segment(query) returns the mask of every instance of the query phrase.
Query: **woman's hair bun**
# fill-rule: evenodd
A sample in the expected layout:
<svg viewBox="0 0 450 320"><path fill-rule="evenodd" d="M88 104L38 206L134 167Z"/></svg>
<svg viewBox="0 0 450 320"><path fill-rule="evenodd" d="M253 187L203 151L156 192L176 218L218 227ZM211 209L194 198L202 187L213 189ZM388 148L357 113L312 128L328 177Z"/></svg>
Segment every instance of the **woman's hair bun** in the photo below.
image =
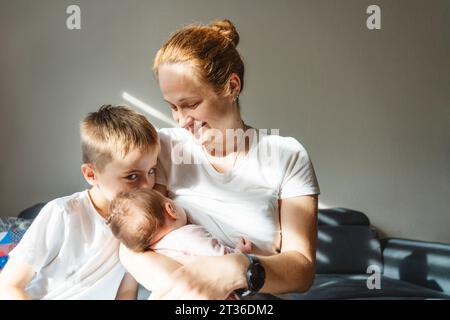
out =
<svg viewBox="0 0 450 320"><path fill-rule="evenodd" d="M208 26L214 30L218 31L220 34L230 40L234 45L236 48L239 43L240 38L238 33L235 27L231 21L227 19L223 19L225 20L219 20L211 22Z"/></svg>

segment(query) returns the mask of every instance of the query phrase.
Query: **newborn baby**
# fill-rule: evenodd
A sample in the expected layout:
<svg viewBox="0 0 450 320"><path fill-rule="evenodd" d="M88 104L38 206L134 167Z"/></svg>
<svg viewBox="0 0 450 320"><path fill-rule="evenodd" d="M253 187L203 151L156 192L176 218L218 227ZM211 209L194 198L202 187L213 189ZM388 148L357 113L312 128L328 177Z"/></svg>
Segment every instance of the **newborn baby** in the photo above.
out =
<svg viewBox="0 0 450 320"><path fill-rule="evenodd" d="M143 188L132 190L118 194L110 205L110 214L108 222L113 233L126 247L135 252L143 252L149 250L168 256L183 264L187 264L198 256L219 256L231 253L250 253L252 249L252 243L241 237L235 249L223 245L207 231L204 227L187 223L187 217L185 211L172 200L164 196L156 190Z"/></svg>

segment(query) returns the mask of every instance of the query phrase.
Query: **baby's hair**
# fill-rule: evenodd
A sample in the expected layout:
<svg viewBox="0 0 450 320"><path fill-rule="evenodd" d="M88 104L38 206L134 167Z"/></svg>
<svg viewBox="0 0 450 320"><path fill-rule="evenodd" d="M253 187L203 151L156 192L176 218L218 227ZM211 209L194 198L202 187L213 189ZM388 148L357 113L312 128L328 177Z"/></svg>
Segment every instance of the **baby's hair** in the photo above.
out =
<svg viewBox="0 0 450 320"><path fill-rule="evenodd" d="M154 148L159 148L159 141L157 131L146 118L146 117L127 107L121 106L103 105L98 111L89 113L81 123L80 128L82 155L83 163L92 163L97 170L102 171L105 165L112 160L114 156L125 157L129 151L135 148L142 150L151 150Z"/></svg>
<svg viewBox="0 0 450 320"><path fill-rule="evenodd" d="M157 231L165 225L164 204L164 198L162 194L155 190L147 188L140 188L120 193L110 202L108 223L115 237L131 250L137 252L143 252L148 250L151 242L159 239L154 239Z"/></svg>
<svg viewBox="0 0 450 320"><path fill-rule="evenodd" d="M195 24L189 25L174 33L160 49L155 58L153 68L154 73L158 78L158 70L159 66L166 63L170 64L185 63L192 64L196 69L199 76L213 87L217 93L223 93L230 78L233 72L239 76L241 83L241 92L244 87L244 64L241 57L236 48L239 42L239 35L235 27L231 21L227 20L218 20L207 25Z"/></svg>

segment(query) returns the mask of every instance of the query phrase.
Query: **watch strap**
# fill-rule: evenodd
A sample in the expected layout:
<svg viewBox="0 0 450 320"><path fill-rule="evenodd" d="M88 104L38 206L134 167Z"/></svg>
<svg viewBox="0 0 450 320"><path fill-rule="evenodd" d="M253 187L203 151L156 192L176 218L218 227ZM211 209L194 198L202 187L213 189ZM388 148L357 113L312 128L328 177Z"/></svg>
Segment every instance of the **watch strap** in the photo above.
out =
<svg viewBox="0 0 450 320"><path fill-rule="evenodd" d="M259 276L263 277L264 280L265 276L265 272L259 259L259 258L254 255L244 253L244 254L249 261L250 263L248 268L246 272L247 285L248 287L244 289L239 289L234 291L243 297L250 296L252 296L258 293L262 286L258 287L255 287L253 282L252 280L255 275L253 274L253 270L255 266L260 267L261 273Z"/></svg>

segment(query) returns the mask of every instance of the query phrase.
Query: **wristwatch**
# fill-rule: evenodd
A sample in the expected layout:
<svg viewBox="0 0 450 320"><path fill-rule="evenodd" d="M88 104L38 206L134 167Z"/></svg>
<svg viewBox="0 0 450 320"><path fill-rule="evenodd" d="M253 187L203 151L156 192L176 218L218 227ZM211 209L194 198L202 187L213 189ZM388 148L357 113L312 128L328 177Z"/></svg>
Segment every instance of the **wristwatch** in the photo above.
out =
<svg viewBox="0 0 450 320"><path fill-rule="evenodd" d="M247 289L239 289L234 291L243 297L248 296L252 296L259 292L263 286L265 282L265 270L258 257L254 255L248 254L244 254L250 262L250 264L246 272L247 285Z"/></svg>

